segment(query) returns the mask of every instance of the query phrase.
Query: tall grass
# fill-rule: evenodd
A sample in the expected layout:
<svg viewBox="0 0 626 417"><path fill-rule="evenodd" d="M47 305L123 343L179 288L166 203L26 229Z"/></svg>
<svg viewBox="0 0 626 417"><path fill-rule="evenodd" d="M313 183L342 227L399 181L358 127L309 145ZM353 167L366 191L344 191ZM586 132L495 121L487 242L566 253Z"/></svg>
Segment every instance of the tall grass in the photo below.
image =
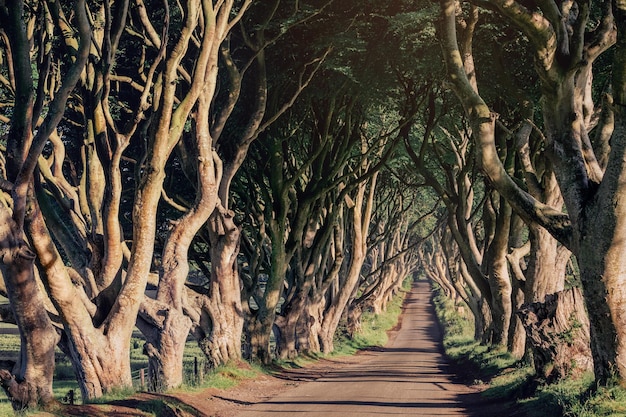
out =
<svg viewBox="0 0 626 417"><path fill-rule="evenodd" d="M539 386L533 397L520 401L520 405L526 410L529 417L542 417L548 415L568 417L626 417L626 389L620 385L617 380L610 381L606 386L597 387L591 373L578 380L565 380L554 384Z"/></svg>

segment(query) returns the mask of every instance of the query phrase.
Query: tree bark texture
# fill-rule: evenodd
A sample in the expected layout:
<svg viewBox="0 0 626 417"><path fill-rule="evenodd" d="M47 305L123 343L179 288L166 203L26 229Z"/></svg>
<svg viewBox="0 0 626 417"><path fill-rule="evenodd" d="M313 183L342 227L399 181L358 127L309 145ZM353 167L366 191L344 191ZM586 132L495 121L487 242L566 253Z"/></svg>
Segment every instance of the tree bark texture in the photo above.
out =
<svg viewBox="0 0 626 417"><path fill-rule="evenodd" d="M525 305L519 310L518 315L523 323L533 355L534 364L538 375L550 382L570 377L576 378L593 369L593 360L590 347L590 335L589 322L585 309L582 293L577 287L546 296L543 303L537 302Z"/></svg>
<svg viewBox="0 0 626 417"><path fill-rule="evenodd" d="M500 199L497 211L487 200L485 211L495 217L495 233L483 261L486 265L488 278L492 296L492 310L493 326L492 343L497 346L508 346L509 326L510 326L513 312L512 299L512 286L506 256L508 252L508 243L512 210L510 205L498 196L494 198Z"/></svg>
<svg viewBox="0 0 626 417"><path fill-rule="evenodd" d="M497 157L494 126L496 118L470 82L464 70L456 38L454 1L442 0L441 7L444 17L440 32L449 75L456 93L462 103L471 122L481 168L494 186L526 221L541 225L577 256L590 324L591 348L593 353L595 377L599 383L606 383L615 372L623 381L626 377L626 320L621 313L626 305L626 294L624 290L624 262L618 258L623 251L626 231L624 198L625 150L624 131L618 128L620 116L616 113L610 154L604 172L594 153L587 130L592 113L590 91L593 61L614 43L618 60L626 55L624 37L625 30L623 5L614 1L612 14L605 8L605 17L596 28L594 37L578 36L576 31L568 31L568 25L574 24L584 27L586 14L567 20L540 5L544 14L527 10L516 2L493 0L499 12L524 32L535 50L535 68L542 87L542 109L545 128L546 152L554 167L567 212L556 211L523 192L506 173ZM615 76L613 88L622 96L615 109L623 108L624 78ZM576 11L564 10L573 18Z"/></svg>
<svg viewBox="0 0 626 417"><path fill-rule="evenodd" d="M20 332L20 358L11 370L0 369L0 384L7 394L15 410L23 410L41 405L46 408L55 402L52 389L53 375L55 364L54 349L59 339L58 333L50 320L42 294L35 276L34 265L35 255L16 228L7 208L0 202L0 269L11 304L12 312Z"/></svg>
<svg viewBox="0 0 626 417"><path fill-rule="evenodd" d="M232 361L239 360L242 356L242 334L244 322L244 316L241 298L241 291L237 258L240 246L240 228L235 225L232 212L220 208L212 214L209 224L209 230L211 242L211 253L212 269L209 293L206 298L198 330L202 336L198 339L198 343L209 359L210 365L214 367Z"/></svg>
<svg viewBox="0 0 626 417"><path fill-rule="evenodd" d="M334 349L333 339L341 318L359 281L361 270L365 260L367 248L367 238L373 207L375 186L376 187L377 174L376 173L368 183L359 184L353 206L350 211L351 215L350 230L351 235L349 240L351 247L349 264L346 276L339 279L339 287L336 296L331 299L330 305L325 311L324 318L321 325L320 340L321 352L328 353ZM369 184L369 192L366 199L366 192Z"/></svg>

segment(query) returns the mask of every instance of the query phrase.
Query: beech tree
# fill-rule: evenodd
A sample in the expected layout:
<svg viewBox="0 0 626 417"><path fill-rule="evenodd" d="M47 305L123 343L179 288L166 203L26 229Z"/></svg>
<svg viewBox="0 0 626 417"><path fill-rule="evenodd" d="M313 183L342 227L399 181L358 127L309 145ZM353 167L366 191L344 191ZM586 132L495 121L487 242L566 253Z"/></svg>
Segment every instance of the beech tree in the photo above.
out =
<svg viewBox="0 0 626 417"><path fill-rule="evenodd" d="M516 2L488 1L490 6L520 30L529 40L541 89L541 107L545 137L545 153L552 163L563 197L567 214L541 203L517 186L505 172L496 152L496 116L481 96L474 81L475 72L469 73L464 66L468 50L460 48L456 30L457 2L442 1L440 35L451 83L472 124L472 133L481 167L495 187L524 219L541 225L572 251L578 262L591 329L591 343L596 379L603 384L614 372L623 380L626 374L624 363L624 321L620 312L624 307L622 261L619 254L623 252L621 178L624 174L621 154L623 149L623 121L619 110L623 103L624 12L622 3L608 1L597 4L566 2L559 4L548 2L526 5ZM599 56L614 44L613 77L615 128L610 135L601 135L605 139L611 138L605 169L601 162L607 149L606 145L593 147L589 134L594 125L595 104L592 99L593 66ZM479 12L471 6L472 13Z"/></svg>
<svg viewBox="0 0 626 417"><path fill-rule="evenodd" d="M52 401L52 374L54 366L54 348L59 338L46 311L45 297L41 292L35 270L35 261L42 269L42 278L49 287L60 295L55 306L63 318L71 314L66 308L74 301L56 277L47 274L54 268L53 256L41 257L41 249L50 243L36 196L37 178L40 174L37 168L44 147L62 119L69 96L79 80L89 52L91 32L84 1L76 1L73 11L77 31L65 40L70 52L63 81L53 92L55 97L35 95L31 63L31 48L36 40L44 41L35 48L44 63L48 62L46 40L52 34L40 26L35 33L33 22L47 7L43 4L27 11L23 1L0 3L0 19L5 41L4 56L8 59L9 77L5 85L14 101L3 159L2 197L0 207L2 219L1 270L13 314L21 335L21 356L11 372L2 370L2 382L16 409L41 404L47 407ZM47 107L47 115L42 115L44 101Z"/></svg>
<svg viewBox="0 0 626 417"><path fill-rule="evenodd" d="M319 339L321 351L327 353L332 352L334 348L334 337L341 318L359 284L361 272L367 253L367 237L373 214L374 206L374 197L376 193L379 171L374 171L370 177L359 182L354 191L345 195L347 202L346 208L349 227L345 234L349 236L345 241L349 253L347 257L348 263L341 277L337 277L337 281L334 296L328 297L330 301L323 311L323 317L319 334ZM356 175L364 175L371 167L373 161L368 158L363 158ZM364 155L368 152L366 143L363 142L361 151Z"/></svg>
<svg viewBox="0 0 626 417"><path fill-rule="evenodd" d="M302 3L289 4L273 1L252 3L251 10L240 23L239 29L220 44L219 90L214 98L209 116L211 133L216 150L223 162L223 174L219 181L217 207L194 244L194 263L203 273L205 281L200 285L188 286L190 300L185 309L187 315L192 318L192 330L211 367L241 358L242 330L245 317L240 284L238 257L241 241L241 225L235 220L235 207L231 207L231 185L247 156L250 146L295 103L300 94L306 89L324 62L329 52L328 48L317 49L293 56L293 60L285 60L279 50L290 46L289 40L295 31L306 23L313 25L328 3L310 7ZM183 163L187 178L195 175L195 166ZM282 71L289 71L298 76L286 78Z"/></svg>
<svg viewBox="0 0 626 417"><path fill-rule="evenodd" d="M192 321L188 316L189 309L184 286L189 272L188 251L194 237L214 213L219 211L218 191L223 172L222 162L215 150L215 139L211 131L210 118L211 102L217 87L219 51L224 41L232 29L242 17L250 3L244 3L236 7L234 2L225 2L214 9L212 4L198 4L186 11L188 16L182 31L189 34L179 41L180 51L193 50L191 43L195 33L200 42L196 53L198 57L190 61L189 91L183 98L174 115L180 119L175 122L180 123L192 116L193 124L190 134L185 135L185 142L179 142L183 134L182 126L178 127L178 137L170 142L170 152L178 144L191 179L195 182L195 202L173 225L164 246L156 300L145 299L138 324L147 338L146 348L150 361L150 377L156 389L166 389L182 384L182 359L185 343ZM184 55L171 54L170 61L172 65L170 77L177 77L179 72L185 72L183 62ZM236 334L237 324L224 318L219 324L231 327ZM167 114L170 110L166 106L162 119L171 118ZM213 295L229 296L214 290ZM228 345L224 349L236 349ZM189 101L192 105L182 106Z"/></svg>
<svg viewBox="0 0 626 417"><path fill-rule="evenodd" d="M349 159L355 156L354 149L361 140L362 109L357 99L338 91L338 96L311 104L311 117L307 127L298 125L299 130L286 129L295 136L273 134L263 139L265 144L259 144L254 160L250 162L249 182L243 190L244 194L256 190L258 195L252 197L253 202L247 205L259 222L255 226L261 234L257 241L268 242L271 248L267 266L267 281L257 282L256 286L263 285L262 290L253 290L256 308L251 309L251 316L248 325L252 356L266 362L270 360L269 342L277 308L290 264L296 253L303 254L302 250L309 235L328 236L338 205L342 204L343 195L353 187L352 170L348 165ZM308 273L300 282L293 281L291 290L297 298L306 296L316 273ZM291 312L282 319L295 325L304 307L306 299L300 299L298 309L290 303L297 301L290 299L285 306ZM346 191L329 200L330 192L343 183ZM282 326L284 336L293 338L294 327L287 329L285 322ZM323 246L315 250L323 250L324 245L328 245L327 238L313 239L313 243ZM300 153L306 158L290 153L290 145ZM259 179L258 172L265 174ZM261 229L261 222L266 226Z"/></svg>
<svg viewBox="0 0 626 417"><path fill-rule="evenodd" d="M29 189L19 182L27 179L7 174L7 180L24 190L13 194L13 212L27 219L24 231L35 253L38 270L63 329L60 347L71 358L84 399L95 398L115 388L131 386L129 343L149 278L156 284L161 279L156 301L147 300L142 309L142 317L155 332L147 332L151 374L158 377L165 388L182 382L182 352L190 322L182 313L183 288L187 273L187 249L196 231L215 209L222 164L212 148L208 111L216 83L219 45L247 9L249 3L189 1L178 5L180 13L170 14L167 3L154 12L161 15L157 31L144 3L140 1L129 15L129 2L104 2L89 11L94 30L83 17L88 11L84 2L78 2L69 18L65 4L49 2L23 16L9 8L15 18L36 17L35 11L47 15L41 31L52 38L54 30L64 34L65 47L74 61L60 88L55 83L62 67L49 65L51 60L60 59L65 51L53 48L28 49L31 43L22 25L8 27L18 36L23 31L19 45L11 47L10 52L23 51L20 59L8 62L13 73L30 73L31 61L38 62L39 84L35 100L15 101L13 113L16 120L48 110L43 122L12 123L11 129L37 129L35 147L27 140L17 140L18 135L10 134L7 144L7 173L23 171L13 155L31 155L31 194L32 209L24 216L23 204L17 197ZM184 135L186 139L184 146L195 162L198 196L188 213L178 217L167 238L160 268L155 267L155 242L158 220L158 205L164 192L165 166ZM119 47L135 47L139 38L139 54L132 56L119 53ZM10 294L11 305L16 306L28 301ZM135 176L127 175L129 158L135 163ZM25 79L22 90L32 91L33 79ZM122 221L130 205L132 225ZM54 130L65 113L64 130ZM69 96L76 84L80 93ZM48 142L51 150L40 156ZM123 59L123 65L115 67L116 59ZM29 96L21 91L15 98Z"/></svg>
<svg viewBox="0 0 626 417"><path fill-rule="evenodd" d="M380 185L372 200L367 202L371 213L371 226L368 235L362 244L366 254L363 260L358 260L362 265L356 285L347 298L344 315L348 334L352 337L360 331L362 314L367 311L378 314L386 310L387 305L392 296L396 294L405 278L413 273L418 261L417 248L426 236L432 232L430 219L433 211L431 205L437 206L437 200L431 201L419 192L423 188L419 186L401 184L397 176L386 169L380 172ZM339 293L335 297L340 298L346 296ZM411 175L401 175L405 180Z"/></svg>
<svg viewBox="0 0 626 417"><path fill-rule="evenodd" d="M499 249L501 255L508 249L508 231L502 229L506 222L502 221L498 224L495 220L497 214L490 199L499 197L489 194L492 192L477 175L470 153L472 145L462 126L457 128L453 123L448 129L440 113L444 112L436 103L436 90L425 89L424 97L430 95L430 99L424 99L422 105L428 115L423 123L423 133L407 135L405 141L405 148L414 168L423 179L424 183L432 189L446 207L446 223L451 237L455 242L455 246L445 245L451 249L457 246L461 259L461 273L474 295L468 301L476 300L476 304L468 305L475 315L476 334L482 342L490 343L494 337L494 309L500 309L498 316L502 321L495 332L496 343L506 343L507 324L512 314L510 303L510 284L506 275L499 281L489 272L490 258L487 253L497 233L506 236L505 243L500 236ZM443 110L452 111L450 106L443 104ZM507 292L498 291L499 288L508 288ZM456 135L452 133L450 129L456 129Z"/></svg>

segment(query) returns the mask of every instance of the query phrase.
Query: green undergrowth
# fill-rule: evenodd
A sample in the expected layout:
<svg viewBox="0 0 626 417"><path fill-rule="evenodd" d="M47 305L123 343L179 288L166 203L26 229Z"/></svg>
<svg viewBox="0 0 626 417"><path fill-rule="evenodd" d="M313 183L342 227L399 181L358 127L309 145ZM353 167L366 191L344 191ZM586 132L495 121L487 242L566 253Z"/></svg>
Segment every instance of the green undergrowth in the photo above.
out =
<svg viewBox="0 0 626 417"><path fill-rule="evenodd" d="M361 331L350 338L343 327L340 327L335 338L333 355L350 355L355 353L359 350L375 347L383 347L388 341L388 331L394 328L398 322L402 310L402 306L405 296L410 289L411 281L407 279L403 283L401 291L388 303L386 311L379 314L375 314L370 311L364 312L361 319Z"/></svg>
<svg viewBox="0 0 626 417"><path fill-rule="evenodd" d="M174 391L179 392L197 392L209 388L226 389L231 388L237 385L242 381L255 378L267 371L259 365L244 362L238 363L233 362L218 367L210 371L204 379L194 384L185 384Z"/></svg>
<svg viewBox="0 0 626 417"><path fill-rule="evenodd" d="M370 311L365 311L361 318L361 331L350 338L343 324L340 325L334 340L334 348L333 352L326 355L319 353L315 353L302 355L292 360L281 360L277 361L277 365L286 368L294 368L301 367L322 358L353 355L360 350L384 346L388 340L388 331L394 328L397 324L402 310L402 306L405 296L410 289L412 284L411 279L406 279L403 283L401 289L389 303L386 310L378 315Z"/></svg>
<svg viewBox="0 0 626 417"><path fill-rule="evenodd" d="M555 384L540 386L533 397L519 402L527 410L528 417L539 417L550 415L569 417L626 417L626 389L616 381L610 381L605 387L597 387L591 373L578 380L566 380Z"/></svg>
<svg viewBox="0 0 626 417"><path fill-rule="evenodd" d="M460 376L467 384L487 384L488 388L482 394L486 401L510 401L515 402L516 417L626 417L626 389L616 381L612 381L605 387L596 387L591 373L577 379L567 379L557 383L547 384L535 377L534 369L528 361L515 359L503 349L494 349L476 342L473 338L473 322L466 307L456 306L434 285L433 298L437 315L444 333L443 344L447 356L466 373Z"/></svg>

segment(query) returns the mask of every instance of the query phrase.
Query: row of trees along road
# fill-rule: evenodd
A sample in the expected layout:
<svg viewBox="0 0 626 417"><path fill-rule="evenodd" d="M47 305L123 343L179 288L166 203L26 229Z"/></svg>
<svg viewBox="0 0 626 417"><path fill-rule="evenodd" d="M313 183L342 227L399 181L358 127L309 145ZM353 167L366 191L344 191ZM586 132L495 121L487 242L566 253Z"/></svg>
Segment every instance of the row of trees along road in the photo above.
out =
<svg viewBox="0 0 626 417"><path fill-rule="evenodd" d="M475 319L475 338L504 347L520 357L530 347L539 376L552 380L592 370L599 385L614 377L625 379L626 330L623 312L626 301L624 290L624 111L626 62L624 2L556 2L488 1L477 4L444 0L438 3L438 19L427 20L441 47L445 80L433 80L433 85L446 87L444 92L432 87L422 94L419 128L405 139L405 148L419 179L433 190L447 210L438 230L420 250L421 266L450 297L467 306Z"/></svg>
<svg viewBox="0 0 626 417"><path fill-rule="evenodd" d="M19 326L23 349L14 369L0 371L4 388L17 406L51 403L55 345L71 359L84 400L131 384L129 348L135 326L144 334L152 390L164 390L181 384L183 344L191 334L212 366L243 357L264 362L309 351L330 352L342 319L348 335L358 332L360 314L367 310L380 311L403 278L417 269L435 281L472 315L477 340L508 349L519 358L530 348L539 375L552 380L592 369L599 384L614 376L626 380L623 264L624 108L626 97L626 17L623 2L526 2L487 0L479 5L454 1L339 2L326 0L284 3L279 0L81 1L0 1L1 255L2 292L9 299L1 318Z"/></svg>
<svg viewBox="0 0 626 417"><path fill-rule="evenodd" d="M276 356L292 357L303 351L331 351L341 317L350 314L352 329L357 330L361 311L382 308L416 264L415 243L428 228L415 220L429 212L408 186L395 186L396 178L385 167L397 156L400 127L408 125L415 115L397 95L393 71L374 88L366 88L387 63L379 59L376 69L366 64L376 35L370 31L372 15L386 16L390 11L370 9L367 2L346 5L333 2L227 1L0 1L1 190L0 213L1 292L10 302L2 308L2 320L17 324L22 338L21 355L13 368L0 371L3 386L16 407L51 404L55 346L69 357L85 401L132 384L129 351L135 327L144 335L152 390L165 390L183 382L183 350L189 334L195 338L211 367L243 357L268 362ZM156 289L154 296L146 296L146 288Z"/></svg>

